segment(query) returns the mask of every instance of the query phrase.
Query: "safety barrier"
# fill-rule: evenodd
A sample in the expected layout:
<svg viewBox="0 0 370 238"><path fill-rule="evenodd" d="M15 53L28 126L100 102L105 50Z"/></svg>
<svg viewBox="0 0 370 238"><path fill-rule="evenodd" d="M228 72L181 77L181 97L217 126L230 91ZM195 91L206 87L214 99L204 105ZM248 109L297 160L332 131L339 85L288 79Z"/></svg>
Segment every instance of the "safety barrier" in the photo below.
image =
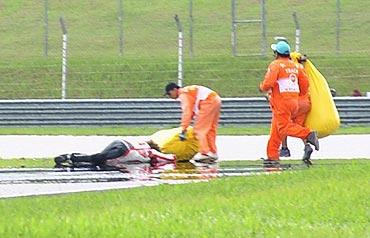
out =
<svg viewBox="0 0 370 238"><path fill-rule="evenodd" d="M49 100L34 100L0 100L0 126L4 127L9 126L90 126L133 126L178 125L181 113L179 101L164 99L109 99L103 100L93 99ZM223 98L221 121L221 125L269 125L271 118L271 113L268 104L264 98ZM342 124L352 125L361 124L370 124L370 98L366 97L337 97L335 100L340 116Z"/></svg>

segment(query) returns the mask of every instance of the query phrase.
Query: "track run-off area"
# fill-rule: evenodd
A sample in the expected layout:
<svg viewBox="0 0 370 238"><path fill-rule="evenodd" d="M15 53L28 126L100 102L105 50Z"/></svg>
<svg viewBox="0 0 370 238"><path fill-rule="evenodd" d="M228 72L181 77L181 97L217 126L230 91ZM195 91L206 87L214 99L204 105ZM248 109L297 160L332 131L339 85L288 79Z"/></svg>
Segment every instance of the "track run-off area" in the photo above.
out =
<svg viewBox="0 0 370 238"><path fill-rule="evenodd" d="M257 169L241 168L240 171L230 173L226 170L219 169L215 172L195 170L194 174L186 179L174 178L170 176L165 179L157 176L161 173L146 175L138 174L130 175L118 172L75 172L33 171L20 173L16 171L0 171L0 198L41 195L59 194L75 192L96 191L115 189L123 189L147 186L153 186L165 184L178 184L207 181L216 177L231 176L242 176L267 174ZM0 136L0 155L2 159L22 158L26 159L37 158L52 158L60 154L76 152L91 154L101 151L107 144L117 139L124 139L134 142L144 141L150 138L143 136L138 137L92 136L10 136ZM320 159L370 159L370 135L335 135L320 139L320 151L314 151L312 157L313 161ZM217 141L220 161L255 160L265 156L265 148L269 136L219 136ZM288 159L301 159L303 147L301 140L289 138L288 142L292 156Z"/></svg>
<svg viewBox="0 0 370 238"><path fill-rule="evenodd" d="M63 154L77 152L91 154L99 152L115 139L124 139L134 143L137 142L149 140L149 137L143 136L123 136L119 137L115 136L55 136L7 135L5 136L0 136L0 158L4 159L21 158L52 158L58 155ZM315 151L312 155L312 159L343 159L370 158L370 135L334 135L320 139L320 151ZM256 160L266 155L266 145L269 137L266 134L261 136L218 136L217 140L218 150L220 161L241 160ZM300 159L303 153L303 147L302 142L298 139L292 138L288 138L288 144L292 154L291 159Z"/></svg>

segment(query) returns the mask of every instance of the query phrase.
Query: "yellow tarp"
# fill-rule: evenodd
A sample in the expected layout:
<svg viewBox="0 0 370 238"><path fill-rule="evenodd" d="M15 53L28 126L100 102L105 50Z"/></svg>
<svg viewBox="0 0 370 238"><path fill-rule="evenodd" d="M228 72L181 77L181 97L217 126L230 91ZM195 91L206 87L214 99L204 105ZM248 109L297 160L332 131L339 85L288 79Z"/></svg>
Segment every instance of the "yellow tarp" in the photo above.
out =
<svg viewBox="0 0 370 238"><path fill-rule="evenodd" d="M306 118L305 125L311 129L317 131L320 138L327 136L333 133L340 125L340 120L338 112L330 91L328 84L325 78L313 64L309 59L304 64L305 70L309 78L310 87L309 91L311 100L311 110ZM297 62L298 58L300 57L300 53L292 53L291 56L292 59Z"/></svg>
<svg viewBox="0 0 370 238"><path fill-rule="evenodd" d="M195 136L192 127L188 127L186 135L186 140L182 142L179 138L179 133L181 132L181 128L177 128L164 130L161 130L155 133L151 136L151 140L158 145L160 149L163 153L174 154L176 155L177 161L189 160L198 152L199 148L198 141Z"/></svg>

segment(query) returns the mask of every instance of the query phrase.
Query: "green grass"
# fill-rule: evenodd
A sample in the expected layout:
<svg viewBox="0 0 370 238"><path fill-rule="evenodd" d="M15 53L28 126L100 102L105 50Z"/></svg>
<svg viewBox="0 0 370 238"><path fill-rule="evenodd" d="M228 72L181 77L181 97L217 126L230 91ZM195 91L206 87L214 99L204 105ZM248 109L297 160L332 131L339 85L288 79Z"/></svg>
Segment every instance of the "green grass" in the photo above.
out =
<svg viewBox="0 0 370 238"><path fill-rule="evenodd" d="M170 185L104 192L97 192L51 196L43 196L0 200L0 237L104 237L276 237L368 237L370 233L369 224L370 166L369 161L349 161L339 165L317 167L308 170L252 177L225 178L203 183L179 185L174 186Z"/></svg>
<svg viewBox="0 0 370 238"><path fill-rule="evenodd" d="M0 159L0 168L53 168L55 164L53 159L46 158L44 159L30 159L26 158L28 159Z"/></svg>
<svg viewBox="0 0 370 238"><path fill-rule="evenodd" d="M129 136L135 136L150 135L162 129L167 129L171 127L7 127L5 128L0 128L0 135L77 135L106 135ZM269 133L269 127L258 126L256 127L219 127L219 135L260 135Z"/></svg>
<svg viewBox="0 0 370 238"><path fill-rule="evenodd" d="M0 98L60 98L60 56L61 34L59 24L59 17L64 15L69 31L69 49L67 98L117 98L140 97L162 97L163 87L167 82L177 80L177 34L173 14L178 13L185 27L185 84L203 84L216 90L224 97L237 96L258 96L257 83L262 79L268 64L271 59L271 52L265 57L231 57L230 36L230 1L220 0L194 0L194 58L189 57L188 16L188 1L176 1L158 0L149 2L142 0L124 0L124 56L118 57L118 44L117 1L97 1L81 0L49 1L49 58L43 57L43 0L37 3L21 0L5 0L0 7L0 28L2 29L0 71L2 78L0 84ZM285 1L267 1L267 37L270 45L273 36L282 35L294 40L294 26L291 15L292 11L297 11L302 29L302 51L308 54L326 77L331 87L337 88L338 95L350 95L353 89L357 88L364 92L370 90L370 69L367 64L370 60L370 52L367 33L370 29L369 1L342 1L341 54L335 54L335 1ZM240 25L238 29L238 48L242 54L254 54L260 52L260 28L258 24L245 26ZM238 19L252 19L259 14L258 1L238 1Z"/></svg>
<svg viewBox="0 0 370 238"><path fill-rule="evenodd" d="M337 166L338 165L345 165L349 163L352 163L352 161L355 161L359 163L363 163L370 162L370 160L365 158L354 158L353 160L339 159L313 159L314 167L317 167L329 165ZM233 161L220 161L220 166L224 168L231 167L246 167L248 166L262 164L262 160L235 160ZM302 160L287 160L283 158L281 158L281 163L283 164L300 165L302 164Z"/></svg>
<svg viewBox="0 0 370 238"><path fill-rule="evenodd" d="M159 130L166 129L169 127L5 127L0 129L0 135L73 135L77 136L82 135L103 135L126 136L137 136L150 135L154 133ZM232 126L224 127L221 126L218 130L218 135L265 135L269 134L269 127L265 126L233 127ZM338 135L351 134L370 134L370 127L366 126L353 126L347 127L343 126L334 133Z"/></svg>

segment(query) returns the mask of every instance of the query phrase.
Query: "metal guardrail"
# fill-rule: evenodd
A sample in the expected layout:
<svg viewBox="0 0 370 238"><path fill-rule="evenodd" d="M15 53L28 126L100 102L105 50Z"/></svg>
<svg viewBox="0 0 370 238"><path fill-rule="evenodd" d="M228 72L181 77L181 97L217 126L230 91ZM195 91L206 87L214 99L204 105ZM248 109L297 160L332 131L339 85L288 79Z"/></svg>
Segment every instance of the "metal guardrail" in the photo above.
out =
<svg viewBox="0 0 370 238"><path fill-rule="evenodd" d="M110 99L104 100L86 99L76 100L0 100L0 126L4 127L9 126L88 126L92 125L99 126L125 126L178 125L180 118L181 111L179 102L167 99ZM264 98L228 98L223 99L222 112L220 125L248 125L252 124L269 125L271 118L271 113L268 104ZM342 124L354 125L357 124L370 124L370 98L362 97L337 97L335 100L341 119Z"/></svg>

